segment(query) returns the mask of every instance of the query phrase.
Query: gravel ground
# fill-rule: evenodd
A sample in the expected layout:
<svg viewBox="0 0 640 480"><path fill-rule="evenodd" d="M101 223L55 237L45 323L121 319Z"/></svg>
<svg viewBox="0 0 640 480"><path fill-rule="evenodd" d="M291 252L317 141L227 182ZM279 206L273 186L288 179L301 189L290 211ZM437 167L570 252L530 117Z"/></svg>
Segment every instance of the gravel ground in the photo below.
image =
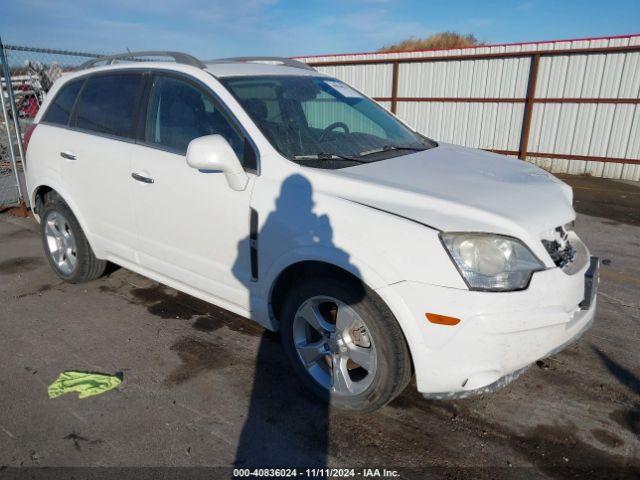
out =
<svg viewBox="0 0 640 480"><path fill-rule="evenodd" d="M365 416L349 416L335 412L309 397L293 377L275 336L246 320L127 271L115 268L104 278L81 286L59 282L44 260L34 221L0 215L0 478L23 478L19 467L212 467L285 465L399 469L402 478L520 477L525 478L637 478L640 474L640 255L640 186L586 177L566 177L575 187L578 232L602 262L598 311L594 326L576 345L531 367L516 382L496 393L459 401L426 401L411 386L384 410ZM68 395L49 401L45 388L66 368L125 374L118 390L84 400ZM164 470L118 470L114 478L159 478ZM227 470L178 470L202 478L230 477ZM83 471L86 476L115 473L113 469ZM59 477L71 470L53 470ZM29 469L34 476L43 471Z"/></svg>

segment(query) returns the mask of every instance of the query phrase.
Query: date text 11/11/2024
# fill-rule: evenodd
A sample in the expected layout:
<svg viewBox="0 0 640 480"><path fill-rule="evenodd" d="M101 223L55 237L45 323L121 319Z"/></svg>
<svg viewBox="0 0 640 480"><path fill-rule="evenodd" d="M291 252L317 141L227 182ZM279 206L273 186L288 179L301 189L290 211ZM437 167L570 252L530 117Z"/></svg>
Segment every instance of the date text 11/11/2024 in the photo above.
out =
<svg viewBox="0 0 640 480"><path fill-rule="evenodd" d="M293 478L297 477L310 478L326 478L330 479L341 478L399 478L400 474L397 470L373 468L352 469L344 468L309 468L305 469L287 468L269 468L259 469L233 469L233 478L249 478L253 477L264 478L272 477Z"/></svg>

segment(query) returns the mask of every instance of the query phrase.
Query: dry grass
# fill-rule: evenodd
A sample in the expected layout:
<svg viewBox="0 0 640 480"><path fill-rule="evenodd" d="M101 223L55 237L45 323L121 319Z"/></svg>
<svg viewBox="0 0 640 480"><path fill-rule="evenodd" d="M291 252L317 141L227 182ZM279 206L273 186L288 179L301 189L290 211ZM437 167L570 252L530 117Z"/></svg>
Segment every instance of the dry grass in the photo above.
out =
<svg viewBox="0 0 640 480"><path fill-rule="evenodd" d="M486 44L478 40L474 35L470 34L465 35L454 32L440 32L422 39L413 37L398 43L385 46L378 50L380 52L406 51L415 50L443 49L478 46Z"/></svg>

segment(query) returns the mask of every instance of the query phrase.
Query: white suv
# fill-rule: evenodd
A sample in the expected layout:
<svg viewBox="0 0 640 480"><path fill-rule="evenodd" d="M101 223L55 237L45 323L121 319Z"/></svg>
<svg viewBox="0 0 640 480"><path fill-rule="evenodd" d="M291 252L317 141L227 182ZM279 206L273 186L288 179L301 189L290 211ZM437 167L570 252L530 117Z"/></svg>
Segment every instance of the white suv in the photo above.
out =
<svg viewBox="0 0 640 480"><path fill-rule="evenodd" d="M224 59L204 64L189 55L167 52L143 52L141 56L171 55L175 61L125 61L135 53L100 59L56 81L36 119L36 126L26 131L28 191L40 223L45 253L58 277L73 283L96 279L109 261L280 331L285 352L306 386L339 408L366 412L383 406L400 393L415 374L418 391L430 398L462 397L502 387L533 362L560 350L586 330L594 317L598 262L572 230L572 188L530 163L486 152L432 141L412 129L363 94L340 81L289 59L257 58Z"/></svg>

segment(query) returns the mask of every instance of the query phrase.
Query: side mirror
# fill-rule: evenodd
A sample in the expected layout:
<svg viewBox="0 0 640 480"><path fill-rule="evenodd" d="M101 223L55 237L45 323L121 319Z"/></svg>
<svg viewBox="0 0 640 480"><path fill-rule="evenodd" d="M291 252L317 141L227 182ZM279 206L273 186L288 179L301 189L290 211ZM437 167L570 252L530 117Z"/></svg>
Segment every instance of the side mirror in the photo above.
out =
<svg viewBox="0 0 640 480"><path fill-rule="evenodd" d="M248 177L238 157L225 138L217 134L197 138L191 141L188 146L186 156L187 164L191 167L199 170L220 171L224 174L229 185L233 190L240 191L245 189L248 182Z"/></svg>

